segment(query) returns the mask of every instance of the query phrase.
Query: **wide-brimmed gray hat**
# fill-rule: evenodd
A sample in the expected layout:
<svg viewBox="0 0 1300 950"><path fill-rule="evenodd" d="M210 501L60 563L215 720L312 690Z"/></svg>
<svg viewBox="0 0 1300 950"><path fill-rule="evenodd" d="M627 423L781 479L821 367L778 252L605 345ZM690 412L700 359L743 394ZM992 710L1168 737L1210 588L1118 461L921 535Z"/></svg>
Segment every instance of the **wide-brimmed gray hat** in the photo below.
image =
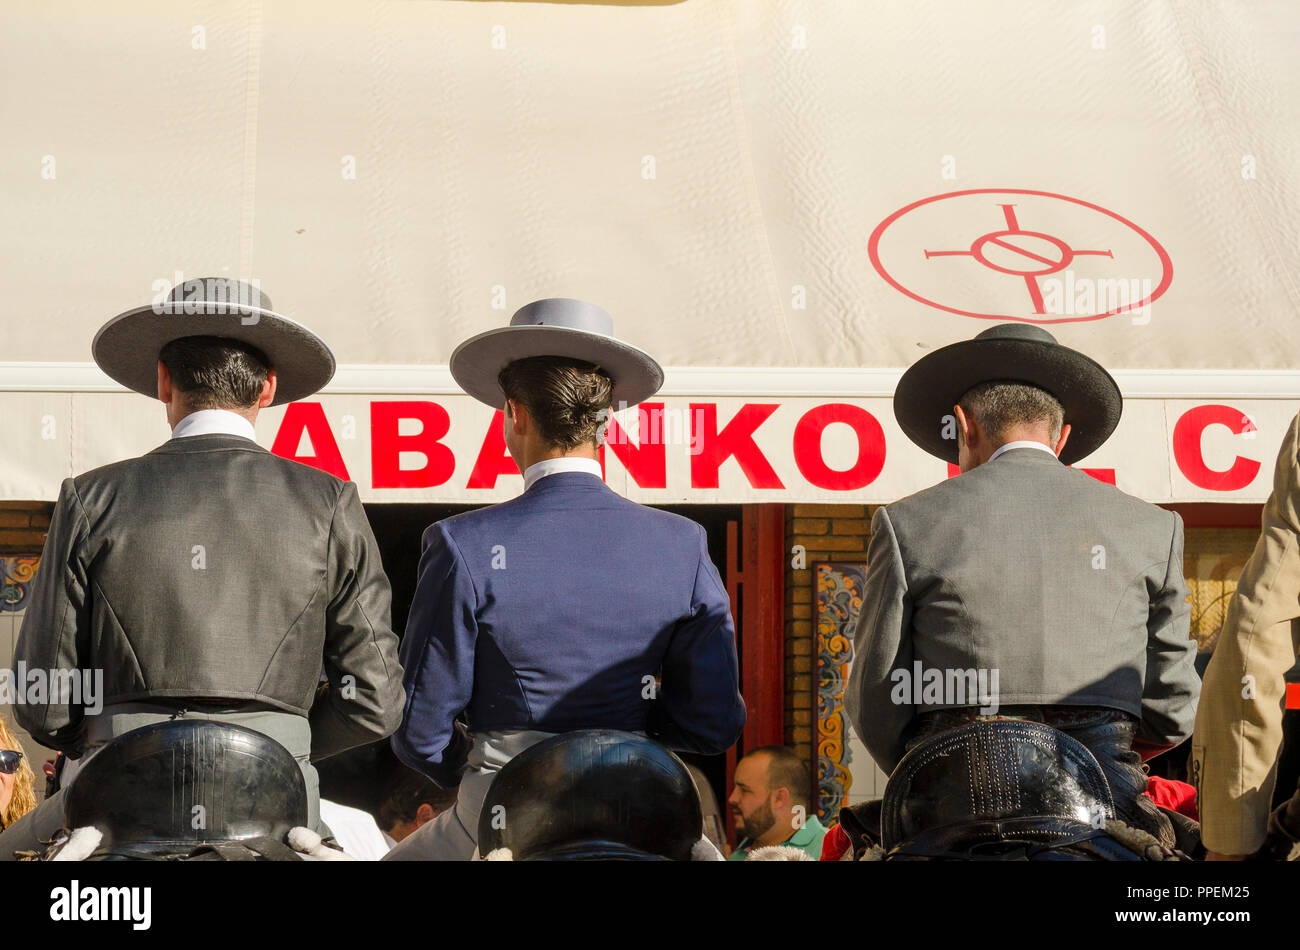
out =
<svg viewBox="0 0 1300 950"><path fill-rule="evenodd" d="M273 310L270 299L255 283L226 278L197 278L178 283L164 301L135 308L113 317L97 333L92 344L93 359L106 374L131 390L157 398L157 363L162 347L173 340L193 336L212 336L242 341L259 349L277 373L276 395L271 405L279 405L306 398L324 387L335 373L335 357L322 339L302 324Z"/></svg>
<svg viewBox="0 0 1300 950"><path fill-rule="evenodd" d="M591 362L612 379L612 406L633 406L652 396L663 385L663 369L647 352L613 337L613 321L608 313L596 305L572 298L546 298L525 305L512 316L509 326L483 332L460 344L450 356L450 372L459 386L476 399L500 410L507 400L498 382L499 373L509 362L530 357L551 356Z"/></svg>
<svg viewBox="0 0 1300 950"><path fill-rule="evenodd" d="M1070 436L1059 460L1067 465L1088 456L1106 441L1118 424L1122 410L1122 397L1117 383L1101 365L1089 357L1061 344L1041 326L1010 322L989 328L970 340L951 344L922 357L903 374L895 391L893 404L896 418L904 433L925 451L954 464L958 462L958 440L946 437L945 421L966 391L984 382L1010 382L1027 384L1048 392L1060 402L1064 410L1064 422L1071 426Z"/></svg>

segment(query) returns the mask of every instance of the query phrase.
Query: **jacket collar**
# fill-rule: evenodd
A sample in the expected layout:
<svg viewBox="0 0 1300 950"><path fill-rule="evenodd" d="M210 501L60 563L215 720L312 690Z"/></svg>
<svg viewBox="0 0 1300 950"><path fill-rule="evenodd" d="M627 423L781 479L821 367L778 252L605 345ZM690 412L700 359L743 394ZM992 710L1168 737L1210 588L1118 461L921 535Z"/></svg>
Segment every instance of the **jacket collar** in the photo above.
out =
<svg viewBox="0 0 1300 950"><path fill-rule="evenodd" d="M523 494L530 495L550 492L572 490L584 490L611 491L599 476L587 472L577 471L562 471L538 480Z"/></svg>
<svg viewBox="0 0 1300 950"><path fill-rule="evenodd" d="M180 454L221 449L239 449L264 453L268 451L258 444L240 436L223 433L214 433L172 439L152 450L149 454Z"/></svg>
<svg viewBox="0 0 1300 950"><path fill-rule="evenodd" d="M1016 440L1004 444L994 451L987 461L992 462L1005 453L1022 449L1029 449L1056 458L1055 452L1044 443L1030 440Z"/></svg>
<svg viewBox="0 0 1300 950"><path fill-rule="evenodd" d="M1048 465L1052 464L1063 465L1055 454L1049 451L1040 451L1026 447L1010 448L996 459L991 459L982 464L980 468L995 464L1002 464L1008 461L1014 461L1018 463Z"/></svg>
<svg viewBox="0 0 1300 950"><path fill-rule="evenodd" d="M527 467L523 474L526 491L541 480L549 476L565 472L577 472L589 474L599 478L602 474L600 463L594 459L575 457L562 457L542 460Z"/></svg>
<svg viewBox="0 0 1300 950"><path fill-rule="evenodd" d="M223 409L205 409L191 412L179 421L173 429L172 435L173 439L220 433L240 436L251 441L256 441L256 434L253 424L244 417L235 412Z"/></svg>

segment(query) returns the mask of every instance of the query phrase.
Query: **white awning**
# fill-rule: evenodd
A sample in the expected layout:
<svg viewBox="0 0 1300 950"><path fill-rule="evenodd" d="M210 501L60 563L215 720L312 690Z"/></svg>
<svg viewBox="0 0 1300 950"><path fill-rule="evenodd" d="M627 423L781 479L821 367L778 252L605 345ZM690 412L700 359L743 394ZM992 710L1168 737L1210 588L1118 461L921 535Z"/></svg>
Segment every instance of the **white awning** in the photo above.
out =
<svg viewBox="0 0 1300 950"><path fill-rule="evenodd" d="M1132 408L1119 482L1158 501L1185 497L1171 475L1176 406L1224 403L1259 425L1207 429L1206 442L1260 435L1251 452L1265 471L1250 485L1208 497L1257 501L1297 395L1300 276L1300 10L1289 4L834 2L687 0L681 3L383 2L132 3L12 8L0 33L0 273L0 404L5 407L7 449L0 459L0 498L52 498L60 476L155 445L158 410L141 397L94 395L102 380L87 363L92 334L112 314L153 299L179 278L213 275L255 277L277 307L320 332L345 366L328 399L439 399L471 433L482 427L473 407L438 387L453 346L539 296L582 296L610 310L618 333L668 365L672 398L716 396L733 410L746 402L860 403L880 419L890 450L882 477L853 496L883 501L936 479L894 429L885 386L922 353L1005 320L1035 321L1116 371L1134 404L1150 398L1160 410ZM108 406L89 447L41 434L73 431L74 406ZM726 491L729 460L718 496L682 489L686 500L769 498L745 477ZM439 488L419 497L461 501L468 489ZM783 498L823 498L791 478Z"/></svg>

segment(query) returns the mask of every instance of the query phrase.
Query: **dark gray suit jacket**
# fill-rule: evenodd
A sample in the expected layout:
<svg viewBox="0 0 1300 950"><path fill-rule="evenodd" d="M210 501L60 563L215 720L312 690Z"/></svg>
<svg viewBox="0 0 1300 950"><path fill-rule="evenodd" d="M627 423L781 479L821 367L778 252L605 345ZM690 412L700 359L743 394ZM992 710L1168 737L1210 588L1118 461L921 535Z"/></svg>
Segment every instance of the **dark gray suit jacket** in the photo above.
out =
<svg viewBox="0 0 1300 950"><path fill-rule="evenodd" d="M997 704L1109 706L1141 718L1139 738L1160 745L1176 745L1191 734L1200 684L1193 666L1196 646L1189 634L1188 592L1182 569L1183 531L1179 516L1108 486L1034 448L1016 448L966 473L876 511L868 553L868 571L846 702L852 724L883 771L891 772L902 756L904 732L917 712L980 702L899 702L897 668L914 677L917 661L929 670L998 670Z"/></svg>
<svg viewBox="0 0 1300 950"><path fill-rule="evenodd" d="M212 434L171 440L145 456L109 465L63 482L14 656L29 669L103 669L105 704L163 698L239 699L311 718L313 760L388 736L399 725L404 702L396 637L390 627L390 587L354 484L304 465L276 457L249 440L232 435ZM83 735L84 707L64 701L14 707L18 720L41 744L78 753ZM315 698L322 669L330 682L320 699Z"/></svg>

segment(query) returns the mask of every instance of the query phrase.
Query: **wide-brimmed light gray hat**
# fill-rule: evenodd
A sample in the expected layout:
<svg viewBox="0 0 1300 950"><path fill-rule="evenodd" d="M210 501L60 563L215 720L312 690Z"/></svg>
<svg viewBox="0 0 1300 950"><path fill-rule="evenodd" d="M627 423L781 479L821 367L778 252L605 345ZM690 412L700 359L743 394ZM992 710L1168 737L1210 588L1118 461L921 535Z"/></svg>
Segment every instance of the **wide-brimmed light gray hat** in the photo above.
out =
<svg viewBox="0 0 1300 950"><path fill-rule="evenodd" d="M1046 391L1060 401L1071 432L1059 461L1069 465L1091 454L1106 441L1120 421L1123 401L1119 387L1111 375L1095 360L1061 344L1043 328L1018 322L993 326L971 339L945 346L921 358L903 374L896 389L893 402L896 419L906 435L926 452L955 464L958 460L958 440L945 437L945 418L968 390L984 382L1010 382L1027 384Z"/></svg>
<svg viewBox="0 0 1300 950"><path fill-rule="evenodd" d="M212 336L242 341L259 349L277 373L276 395L271 405L279 405L306 398L324 387L335 373L335 357L321 338L301 324L273 310L269 297L254 283L227 278L196 278L178 283L164 301L127 310L108 321L97 333L92 344L93 359L107 375L128 388L150 397L157 397L157 364L161 348L173 340L193 336Z"/></svg>
<svg viewBox="0 0 1300 950"><path fill-rule="evenodd" d="M497 379L504 366L519 359L544 356L569 358L595 364L612 379L612 406L633 406L652 396L663 385L663 369L647 352L613 337L613 321L608 313L596 305L572 298L547 298L524 305L512 317L509 326L483 332L460 344L450 356L450 372L459 386L476 399L500 410L507 401Z"/></svg>

